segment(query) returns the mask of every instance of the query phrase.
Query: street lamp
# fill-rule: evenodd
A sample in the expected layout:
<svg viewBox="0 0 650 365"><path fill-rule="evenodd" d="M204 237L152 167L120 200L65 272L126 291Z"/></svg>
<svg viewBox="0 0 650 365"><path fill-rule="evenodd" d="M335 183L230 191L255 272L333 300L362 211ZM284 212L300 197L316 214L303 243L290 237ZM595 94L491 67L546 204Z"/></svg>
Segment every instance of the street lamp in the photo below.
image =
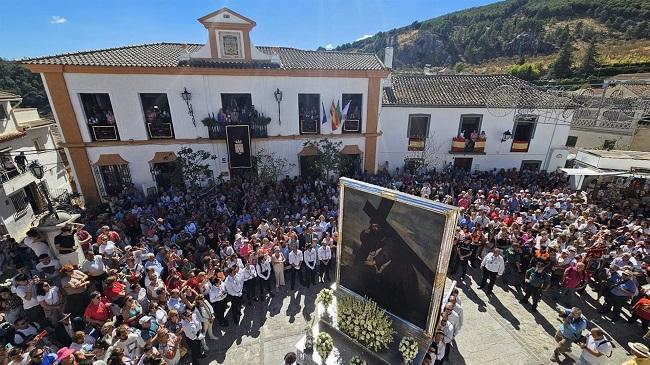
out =
<svg viewBox="0 0 650 365"><path fill-rule="evenodd" d="M276 101L278 104L278 116L279 124L281 125L280 103L281 103L283 95L282 91L279 90L279 88L276 88L276 91L273 93Z"/></svg>
<svg viewBox="0 0 650 365"><path fill-rule="evenodd" d="M512 138L512 133L508 130L503 133L503 134L501 142L503 143L504 142Z"/></svg>
<svg viewBox="0 0 650 365"><path fill-rule="evenodd" d="M40 181L44 176L45 171L43 165L35 160L29 165L29 169L33 176ZM50 215L54 215L57 220L60 219L58 215L52 204L46 184L39 183L40 188L43 190L43 194L45 198L48 205L48 210Z"/></svg>
<svg viewBox="0 0 650 365"><path fill-rule="evenodd" d="M186 103L188 110L188 114L191 116L194 127L196 124L193 109L191 103L190 103L192 95L184 86L184 90L181 94L182 98Z"/></svg>

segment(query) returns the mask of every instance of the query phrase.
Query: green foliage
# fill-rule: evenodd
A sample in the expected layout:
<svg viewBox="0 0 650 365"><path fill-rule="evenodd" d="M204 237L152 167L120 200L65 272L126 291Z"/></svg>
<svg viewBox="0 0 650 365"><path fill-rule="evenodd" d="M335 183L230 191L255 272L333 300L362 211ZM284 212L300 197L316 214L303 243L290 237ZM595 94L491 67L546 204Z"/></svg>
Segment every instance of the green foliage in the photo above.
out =
<svg viewBox="0 0 650 365"><path fill-rule="evenodd" d="M323 178L328 179L332 173L337 174L339 173L344 165L343 160L346 157L341 152L342 141L334 142L328 139L322 139L318 141L307 141L303 143L303 146L310 147L318 149L319 153L314 160L314 169L320 172Z"/></svg>
<svg viewBox="0 0 650 365"><path fill-rule="evenodd" d="M217 120L214 116L209 116L207 117L202 119L201 122L204 126L209 127L213 127L218 125L219 124Z"/></svg>
<svg viewBox="0 0 650 365"><path fill-rule="evenodd" d="M465 69L466 68L465 63L464 63L460 61L458 63L457 61L455 65L454 66L454 72L457 73L462 73Z"/></svg>
<svg viewBox="0 0 650 365"><path fill-rule="evenodd" d="M543 72L541 64L537 63L536 64L524 63L525 64L511 66L508 72L512 75L525 80L530 81L534 81L539 79Z"/></svg>
<svg viewBox="0 0 650 365"><path fill-rule="evenodd" d="M561 78L566 78L570 77L572 73L571 66L572 53L572 49L571 45L567 43L560 51L557 57L551 65L550 69L552 77Z"/></svg>
<svg viewBox="0 0 650 365"><path fill-rule="evenodd" d="M596 58L598 56L595 44L594 43L590 43L587 49L584 54L579 66L579 72L585 75L588 75L593 73L595 69L599 66L599 64Z"/></svg>
<svg viewBox="0 0 650 365"><path fill-rule="evenodd" d="M425 64L436 66L450 66L461 60L470 64L477 64L500 57L531 57L554 54L574 40L591 41L595 39L604 40L614 40L622 33L626 39L645 39L650 37L650 0L611 0L607 1L585 0L507 0L484 6L467 9L377 34L372 37L339 46L337 50L372 52L380 54L385 46L392 45L397 48L393 64L397 67L421 67ZM598 27L589 26L593 21L609 28L604 32ZM565 23L572 20L579 20L572 29Z"/></svg>
<svg viewBox="0 0 650 365"><path fill-rule="evenodd" d="M176 167L175 172L180 175L182 181L189 185L190 190L197 190L200 186L200 182L211 177L213 172L210 168L209 160L216 160L217 156L204 150L194 150L188 147L183 147L178 153L177 159L175 161Z"/></svg>
<svg viewBox="0 0 650 365"><path fill-rule="evenodd" d="M45 91L41 78L39 74L35 74L30 71L17 62L8 61L0 58L0 90L11 92L20 95L23 99L20 107L32 107L37 108L42 115L50 115L51 111Z"/></svg>
<svg viewBox="0 0 650 365"><path fill-rule="evenodd" d="M253 157L255 165L257 168L258 175L260 179L266 182L272 182L276 183L282 177L289 173L289 171L295 167L295 164L291 163L285 158L278 157L275 152L268 152L261 148Z"/></svg>

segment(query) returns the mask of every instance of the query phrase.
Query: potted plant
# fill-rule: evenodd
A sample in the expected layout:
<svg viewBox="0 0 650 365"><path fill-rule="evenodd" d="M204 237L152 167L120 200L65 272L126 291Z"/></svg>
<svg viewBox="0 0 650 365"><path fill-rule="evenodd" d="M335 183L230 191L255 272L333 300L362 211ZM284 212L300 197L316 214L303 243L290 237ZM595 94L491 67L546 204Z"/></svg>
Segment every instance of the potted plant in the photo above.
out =
<svg viewBox="0 0 650 365"><path fill-rule="evenodd" d="M328 333L324 332L320 332L316 339L315 347L318 353L321 358L322 363L325 364L327 358L333 349L333 339Z"/></svg>
<svg viewBox="0 0 650 365"><path fill-rule="evenodd" d="M367 362L359 357L360 356L354 356L350 359L349 364L350 365L367 365Z"/></svg>
<svg viewBox="0 0 650 365"><path fill-rule="evenodd" d="M212 115L202 119L201 122L204 126L209 127L214 127L218 125L219 124L217 119Z"/></svg>
<svg viewBox="0 0 650 365"><path fill-rule="evenodd" d="M333 293L331 289L325 288L318 293L317 297L316 302L321 304L323 307L323 315L327 318L329 318L329 307L333 301Z"/></svg>
<svg viewBox="0 0 650 365"><path fill-rule="evenodd" d="M418 345L414 338L408 336L404 336L401 340L398 348L401 354L405 364L409 364L415 359L417 355L419 350Z"/></svg>

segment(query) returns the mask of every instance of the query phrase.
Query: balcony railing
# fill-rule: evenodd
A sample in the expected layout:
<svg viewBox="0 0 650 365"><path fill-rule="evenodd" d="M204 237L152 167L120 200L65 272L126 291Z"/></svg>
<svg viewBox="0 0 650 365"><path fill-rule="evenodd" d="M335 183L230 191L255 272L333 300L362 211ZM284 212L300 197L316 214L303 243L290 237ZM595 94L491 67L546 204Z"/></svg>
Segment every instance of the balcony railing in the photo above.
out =
<svg viewBox="0 0 650 365"><path fill-rule="evenodd" d="M12 169L0 171L0 184L8 181L22 174L27 172L27 170L23 172L16 168Z"/></svg>
<svg viewBox="0 0 650 365"><path fill-rule="evenodd" d="M477 154L485 153L485 149L486 139L482 138L468 139L470 138L453 137L452 141L450 153L479 153Z"/></svg>
<svg viewBox="0 0 650 365"><path fill-rule="evenodd" d="M173 124L170 122L163 122L158 121L154 122L148 122L147 127L150 138L155 139L169 139L174 138Z"/></svg>
<svg viewBox="0 0 650 365"><path fill-rule="evenodd" d="M209 139L224 140L226 139L226 125L220 125L210 126L208 128ZM250 134L251 138L264 138L268 137L267 129L267 125L253 124L249 124L250 130Z"/></svg>
<svg viewBox="0 0 650 365"><path fill-rule="evenodd" d="M115 125L90 125L92 136L94 141L119 141L119 136L117 128Z"/></svg>

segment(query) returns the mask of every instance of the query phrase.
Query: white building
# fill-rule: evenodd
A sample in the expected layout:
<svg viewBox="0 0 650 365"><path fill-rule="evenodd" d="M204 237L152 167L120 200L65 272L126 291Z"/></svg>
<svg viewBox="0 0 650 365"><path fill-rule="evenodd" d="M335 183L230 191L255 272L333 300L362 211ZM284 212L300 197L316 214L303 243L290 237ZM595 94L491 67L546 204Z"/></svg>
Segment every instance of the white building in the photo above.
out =
<svg viewBox="0 0 650 365"><path fill-rule="evenodd" d="M66 169L57 150L51 130L54 126L51 120L42 119L39 115L37 110L32 108L18 108L14 106L19 104L22 99L17 95L0 91L0 216L2 220L0 224L0 233L9 234L14 237L21 237L33 223L39 213L48 210L43 189L47 188L51 196L55 198L70 191ZM30 163L35 160L43 165L45 171L43 179L39 181L33 176L28 167ZM25 158L18 157L23 153ZM26 161L24 165L19 162Z"/></svg>
<svg viewBox="0 0 650 365"><path fill-rule="evenodd" d="M302 145L307 141L328 138L342 143L343 152L357 159L360 168L373 172L389 161L390 166L401 167L407 154L409 114L430 114L425 129L441 128L436 132L450 148L452 137L456 136L461 114L482 114L479 131L489 133L484 155L443 153L445 161L471 158L472 168L515 167L525 166L552 169L563 164L566 153L560 148L566 140L566 129L539 123L536 117L528 115L532 139L525 152L510 152L512 141L501 143L497 140L507 130L525 134L523 121L515 123L512 117L490 118L478 98L471 106L462 103L455 106L405 105L394 103L384 95L384 106L381 102L383 87L388 85L392 60L389 48L385 64L373 54L299 50L291 48L253 46L250 41L250 32L255 25L254 21L225 8L198 19L207 31L207 42L203 44L182 44L160 43L84 52L28 60L24 62L31 71L41 74L57 121L62 131L65 150L72 167L78 189L90 204L121 190L128 182L145 191L171 185L168 172L179 151L185 146L206 150L218 156L212 164L213 174L226 176L238 170L230 168L234 160L228 156L242 146L227 145L224 123L202 124L205 117L230 118L231 124L250 125L251 153L264 149L277 154L295 165L290 175L308 174L315 151ZM344 122L335 129L330 121L322 122L336 103L343 109L349 104ZM263 125L247 116L252 109L271 118L270 123ZM399 89L399 78L395 75L392 87ZM511 77L506 82L523 82Z"/></svg>
<svg viewBox="0 0 650 365"><path fill-rule="evenodd" d="M573 161L574 168L563 168L561 169L571 177L571 181L576 189L583 189L588 186L595 184L606 184L614 182L619 186L632 187L639 191L647 192L650 188L650 152L614 150L591 150L581 149L577 151L575 159Z"/></svg>
<svg viewBox="0 0 650 365"><path fill-rule="evenodd" d="M478 170L521 168L543 169L552 171L564 165L568 151L564 146L568 134L571 114L553 109L556 105L549 96L521 80L509 75L406 75L392 74L390 87L384 89L380 120L381 132L377 156L378 163L388 164L391 170L404 164L405 158L424 158L439 168L450 163L459 168ZM521 91L515 105L503 100L505 105L494 105L488 98L494 90L505 87ZM471 141L472 132L484 137Z"/></svg>

